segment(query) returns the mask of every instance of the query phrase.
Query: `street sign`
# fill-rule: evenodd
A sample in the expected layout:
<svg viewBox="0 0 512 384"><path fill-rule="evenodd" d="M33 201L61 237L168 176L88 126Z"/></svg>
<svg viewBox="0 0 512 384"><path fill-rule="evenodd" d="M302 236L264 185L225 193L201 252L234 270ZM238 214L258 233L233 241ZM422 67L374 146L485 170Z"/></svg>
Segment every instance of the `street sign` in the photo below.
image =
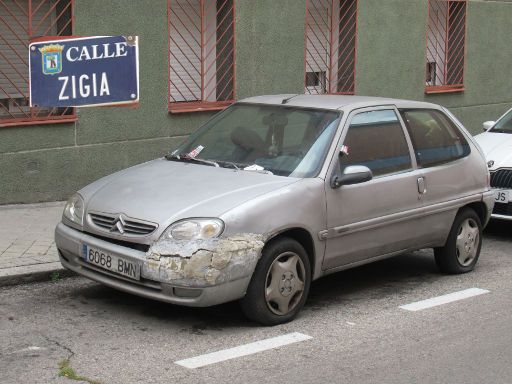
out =
<svg viewBox="0 0 512 384"><path fill-rule="evenodd" d="M132 104L137 103L139 99L138 36L103 36L101 37L68 38L34 42L29 45L30 85L30 105L34 107L64 107Z"/></svg>

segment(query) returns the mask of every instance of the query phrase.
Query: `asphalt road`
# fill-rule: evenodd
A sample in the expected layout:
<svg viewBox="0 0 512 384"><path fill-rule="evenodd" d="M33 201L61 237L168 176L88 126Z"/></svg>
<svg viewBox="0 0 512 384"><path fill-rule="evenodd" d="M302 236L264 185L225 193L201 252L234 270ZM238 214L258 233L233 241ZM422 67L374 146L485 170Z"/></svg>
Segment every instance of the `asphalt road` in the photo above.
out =
<svg viewBox="0 0 512 384"><path fill-rule="evenodd" d="M329 276L314 283L306 306L298 319L288 324L267 328L246 321L235 303L204 309L185 308L163 304L121 293L82 278L68 278L61 281L0 288L0 383L74 383L67 378L58 376L60 363L67 360L77 375L104 383L322 383L326 382L363 383L512 383L512 223L491 223L486 232L480 260L474 272L456 277L438 274L431 252L424 251L398 257ZM313 337L308 340L194 369L182 368L176 361L286 334L297 332ZM489 293L415 312L400 309L401 305L475 287L488 290Z"/></svg>

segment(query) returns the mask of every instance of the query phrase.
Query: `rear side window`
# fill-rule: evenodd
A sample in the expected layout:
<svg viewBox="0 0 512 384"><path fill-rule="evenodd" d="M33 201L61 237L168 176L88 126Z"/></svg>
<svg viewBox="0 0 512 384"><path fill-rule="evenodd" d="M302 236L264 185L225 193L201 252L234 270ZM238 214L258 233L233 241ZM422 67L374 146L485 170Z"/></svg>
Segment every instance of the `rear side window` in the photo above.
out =
<svg viewBox="0 0 512 384"><path fill-rule="evenodd" d="M411 159L404 132L400 123L394 110L376 110L357 114L352 118L347 135L344 141L344 145L348 147L347 151L348 153L341 158L341 163L342 169L350 165L364 165L371 169L374 176L379 176L403 171L411 169Z"/></svg>
<svg viewBox="0 0 512 384"><path fill-rule="evenodd" d="M425 168L450 162L467 156L470 152L470 147L463 135L455 125L441 112L434 110L400 110L410 135L415 150L418 166Z"/></svg>

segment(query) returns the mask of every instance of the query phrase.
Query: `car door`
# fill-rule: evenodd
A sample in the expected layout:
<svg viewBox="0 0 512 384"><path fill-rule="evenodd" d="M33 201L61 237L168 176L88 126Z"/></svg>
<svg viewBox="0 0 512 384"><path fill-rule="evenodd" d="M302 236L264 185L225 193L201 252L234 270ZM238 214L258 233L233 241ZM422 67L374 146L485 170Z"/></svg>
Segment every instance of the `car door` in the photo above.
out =
<svg viewBox="0 0 512 384"><path fill-rule="evenodd" d="M329 269L363 261L369 258L392 253L414 246L418 233L421 229L421 202L418 184L419 173L412 155L412 145L397 109L393 105L354 110L349 114L338 148L343 148L348 152L339 159L335 156L329 170L330 174L338 167L344 168L349 165L364 165L371 169L374 175L373 179L363 183L332 188L326 179L327 229L320 234L326 241L326 250L322 269Z"/></svg>
<svg viewBox="0 0 512 384"><path fill-rule="evenodd" d="M458 209L468 202L472 195L478 195L481 190L481 185L474 175L475 167L469 164L470 146L462 133L451 119L444 112L434 109L400 109L400 113L408 131L413 145L418 167L421 173L425 193L422 196L425 211L423 224L431 230L424 233L423 243L427 246L431 244L434 246L444 243Z"/></svg>

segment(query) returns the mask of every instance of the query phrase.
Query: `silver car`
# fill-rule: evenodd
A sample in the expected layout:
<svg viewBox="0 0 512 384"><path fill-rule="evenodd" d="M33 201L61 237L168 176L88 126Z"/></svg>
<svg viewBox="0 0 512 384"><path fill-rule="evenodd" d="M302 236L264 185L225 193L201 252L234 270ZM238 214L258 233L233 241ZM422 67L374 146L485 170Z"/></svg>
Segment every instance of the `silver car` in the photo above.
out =
<svg viewBox="0 0 512 384"><path fill-rule="evenodd" d="M244 99L216 115L176 149L164 157L120 171L86 186L69 199L55 235L63 266L100 283L144 297L187 306L209 306L239 299L242 310L249 318L268 326L292 320L304 305L312 281L328 274L421 248L434 248L436 261L441 271L448 273L464 273L472 270L478 259L482 242L482 228L488 222L494 202L484 157L470 135L447 109L429 103L370 97L322 95L274 95Z"/></svg>

